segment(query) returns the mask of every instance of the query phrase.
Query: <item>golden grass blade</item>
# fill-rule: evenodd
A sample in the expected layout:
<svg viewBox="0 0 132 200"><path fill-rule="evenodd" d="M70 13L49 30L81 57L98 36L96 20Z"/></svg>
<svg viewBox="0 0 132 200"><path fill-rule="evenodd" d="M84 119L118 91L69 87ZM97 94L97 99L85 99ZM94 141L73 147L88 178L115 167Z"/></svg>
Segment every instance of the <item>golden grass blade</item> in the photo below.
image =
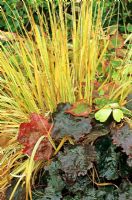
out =
<svg viewBox="0 0 132 200"><path fill-rule="evenodd" d="M26 200L28 200L28 194L31 200L32 199L31 188L30 182L32 173L34 168L35 163L34 161L34 157L39 145L44 138L46 136L41 136L37 142L36 143L32 152L32 154L29 160L28 160L25 173L26 173Z"/></svg>

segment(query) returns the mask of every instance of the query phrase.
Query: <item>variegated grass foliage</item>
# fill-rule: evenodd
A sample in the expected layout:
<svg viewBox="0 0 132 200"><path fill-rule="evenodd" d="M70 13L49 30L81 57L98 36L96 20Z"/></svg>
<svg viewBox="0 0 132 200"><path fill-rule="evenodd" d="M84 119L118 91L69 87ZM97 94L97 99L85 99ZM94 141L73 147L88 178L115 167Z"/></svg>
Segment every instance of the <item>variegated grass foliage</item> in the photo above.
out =
<svg viewBox="0 0 132 200"><path fill-rule="evenodd" d="M96 8L96 17L94 17L93 8L93 1L84 0L81 4L81 8L77 7L76 1L72 1L71 6L72 13L70 17L67 13L66 3L60 0L58 15L55 11L55 4L51 1L47 1L49 14L49 18L47 19L44 13L40 13L37 8L37 13L39 20L39 25L36 25L34 20L32 11L25 8L28 14L30 25L31 23L31 31L29 32L26 30L19 17L13 15L14 19L19 21L21 30L23 30L23 34L20 35L18 32L10 34L10 38L8 38L4 46L2 41L0 44L0 138L6 142L1 145L0 164L0 187L2 190L7 187L13 177L19 178L16 188L21 181L25 179L26 183L27 194L26 199L28 199L28 193L31 200L30 180L33 185L35 175L38 169L43 166L43 162L34 163L33 158L27 158L22 161L24 157L22 153L20 144L17 141L18 128L21 122L28 120L29 114L33 112L48 115L48 113L54 111L58 103L63 102L68 102L72 103L81 99L85 99L92 106L94 83L98 75L97 69L102 60L105 55L109 42L108 36L106 34L107 31L103 31L101 18L100 1L97 1ZM119 98L122 103L130 90L131 76L130 74L129 78L125 72L132 53L129 51L127 56L122 65L123 65L124 74L119 73L120 79L118 88L111 90L110 98ZM1 11L10 32L11 33L10 27L6 18L5 14ZM68 16L72 22L70 30L67 22ZM14 191L10 198L12 200ZM109 76L106 82L109 81Z"/></svg>

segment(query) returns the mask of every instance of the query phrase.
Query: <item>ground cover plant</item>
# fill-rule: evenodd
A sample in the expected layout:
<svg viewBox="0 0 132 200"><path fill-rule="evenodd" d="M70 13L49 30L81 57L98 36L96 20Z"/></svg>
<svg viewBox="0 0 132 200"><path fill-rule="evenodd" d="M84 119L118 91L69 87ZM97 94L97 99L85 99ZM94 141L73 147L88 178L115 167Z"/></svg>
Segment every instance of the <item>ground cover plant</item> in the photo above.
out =
<svg viewBox="0 0 132 200"><path fill-rule="evenodd" d="M104 28L102 18L102 4L99 0L98 2L84 0L76 2L74 1L58 1L56 10L56 2L49 1L45 1L47 12L42 12L36 4L35 11L37 18L37 23L33 11L24 4L26 15L31 26L30 32L26 27L24 22L18 14L14 16L19 28L14 30L9 24L3 9L2 14L8 29L8 33L1 31L0 54L0 136L1 140L0 145L1 149L0 156L0 185L1 195L5 195L4 199L34 199L38 200L51 199L116 199L131 199L132 189L131 181L132 167L132 122L131 99L132 88L131 47L131 34L127 32L124 34L120 32L117 26L113 25Z"/></svg>

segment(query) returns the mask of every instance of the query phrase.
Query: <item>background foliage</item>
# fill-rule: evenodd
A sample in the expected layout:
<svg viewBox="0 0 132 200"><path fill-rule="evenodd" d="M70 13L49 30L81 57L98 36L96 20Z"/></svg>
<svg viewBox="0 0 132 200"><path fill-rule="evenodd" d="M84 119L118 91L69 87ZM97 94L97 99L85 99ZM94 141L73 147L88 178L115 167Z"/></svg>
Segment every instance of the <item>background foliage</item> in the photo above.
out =
<svg viewBox="0 0 132 200"><path fill-rule="evenodd" d="M39 7L39 9L46 13L48 9L48 7L46 1L40 0L23 0L25 1L17 0L13 0L12 2L9 0L2 0L2 2L0 2L0 5L3 10L5 14L11 29L13 32L17 30L18 32L20 29L20 25L17 19L21 19L23 24L24 24L26 28L30 30L30 26L29 19L26 9L29 8L33 10L34 16L35 21L38 22L38 17L36 13L36 7ZM7 25L5 22L5 21L1 14L0 17L0 29L6 31L8 30ZM55 0L56 7L58 4L58 0Z"/></svg>
<svg viewBox="0 0 132 200"><path fill-rule="evenodd" d="M0 6L3 10L10 25L12 31L16 31L16 29L19 30L19 23L16 19L20 17L23 23L27 29L30 29L30 25L28 15L25 6L33 10L34 16L36 23L38 22L38 18L36 12L36 7L39 7L39 10L44 12L46 14L48 10L47 1L45 0L23 0L25 1L17 0L12 0L14 1L7 0L3 0L0 2ZM104 22L103 24L105 28L106 27L110 25L117 24L118 24L118 27L121 32L132 32L131 18L132 14L131 8L132 4L132 0L118 0L114 1L114 0L105 1L101 0L102 12L102 18ZM0 12L0 29L5 31L9 30L8 29L5 22ZM69 12L70 15L70 1L66 0L66 2L68 6ZM55 5L57 11L58 4L58 0L54 0ZM77 1L77 3L79 7L81 1ZM96 0L95 1L95 6L96 4ZM14 18L16 18L15 22Z"/></svg>

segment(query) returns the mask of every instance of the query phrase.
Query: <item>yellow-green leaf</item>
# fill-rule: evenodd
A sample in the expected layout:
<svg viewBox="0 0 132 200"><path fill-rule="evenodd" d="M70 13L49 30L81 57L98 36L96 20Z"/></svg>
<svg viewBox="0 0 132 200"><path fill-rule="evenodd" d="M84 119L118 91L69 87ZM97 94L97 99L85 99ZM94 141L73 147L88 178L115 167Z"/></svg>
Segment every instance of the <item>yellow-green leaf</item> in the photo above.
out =
<svg viewBox="0 0 132 200"><path fill-rule="evenodd" d="M120 122L121 120L122 118L123 120L124 115L123 117L123 112L119 109L114 109L113 112L113 117L115 121Z"/></svg>
<svg viewBox="0 0 132 200"><path fill-rule="evenodd" d="M92 110L88 104L84 102L83 102L79 101L81 102L76 102L71 108L65 111L65 112L75 116L79 116L77 117L82 116L87 117Z"/></svg>
<svg viewBox="0 0 132 200"><path fill-rule="evenodd" d="M110 115L112 111L112 109L110 108L106 108L102 109L95 113L95 119L100 121L101 122L105 122L108 118Z"/></svg>

